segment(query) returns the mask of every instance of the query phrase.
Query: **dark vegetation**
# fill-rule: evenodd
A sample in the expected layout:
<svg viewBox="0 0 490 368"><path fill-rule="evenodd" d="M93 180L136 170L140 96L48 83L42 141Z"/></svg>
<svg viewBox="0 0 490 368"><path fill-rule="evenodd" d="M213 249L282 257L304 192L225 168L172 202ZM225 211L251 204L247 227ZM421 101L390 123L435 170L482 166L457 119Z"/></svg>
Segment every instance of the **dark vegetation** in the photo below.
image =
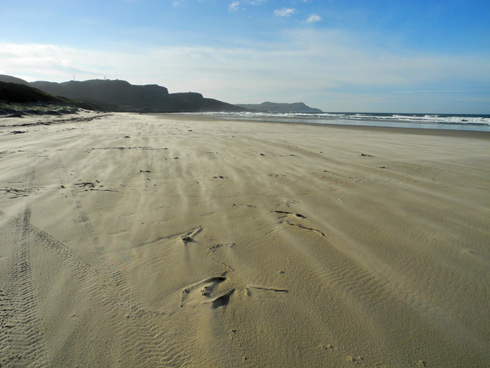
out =
<svg viewBox="0 0 490 368"><path fill-rule="evenodd" d="M100 107L92 103L81 101L74 101L61 97L57 97L23 83L13 82L6 82L0 81L0 115L10 115L19 117L25 114L41 114L58 115L66 113L73 113L80 108L92 110L100 110Z"/></svg>
<svg viewBox="0 0 490 368"><path fill-rule="evenodd" d="M39 90L23 84L0 82L0 101L11 103L30 103L34 102L47 103L63 103L67 102L61 99Z"/></svg>

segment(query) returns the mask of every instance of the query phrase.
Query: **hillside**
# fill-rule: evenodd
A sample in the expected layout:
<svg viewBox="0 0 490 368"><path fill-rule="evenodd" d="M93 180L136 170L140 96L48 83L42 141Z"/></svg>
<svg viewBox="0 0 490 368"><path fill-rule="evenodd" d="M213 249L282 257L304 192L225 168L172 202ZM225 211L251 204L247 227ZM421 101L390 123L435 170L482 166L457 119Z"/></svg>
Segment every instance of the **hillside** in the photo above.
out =
<svg viewBox="0 0 490 368"><path fill-rule="evenodd" d="M193 112L216 111L242 111L242 108L217 100L205 98L200 93L181 93L169 94L167 88L153 84L149 85L133 85L126 81L118 80L90 80L86 81L72 81L61 83L48 82L42 81L30 83L30 85L54 95L76 100L86 101L97 104L110 111L142 112Z"/></svg>
<svg viewBox="0 0 490 368"><path fill-rule="evenodd" d="M92 103L80 101L74 101L64 98L55 96L25 84L0 81L0 115L4 115L15 114L19 116L26 114L50 114L73 113L79 108L94 110L100 110L100 107ZM1 78L5 80L13 80L6 78Z"/></svg>
<svg viewBox="0 0 490 368"><path fill-rule="evenodd" d="M81 100L95 103L102 106L106 109L114 111L126 111L139 110L143 106L149 109L156 109L160 102L168 97L168 92L166 88L154 85L144 86L134 86L125 81L95 80L83 81L73 81L60 83L41 81L29 83L30 85L56 96L60 96L74 100Z"/></svg>
<svg viewBox="0 0 490 368"><path fill-rule="evenodd" d="M30 83L20 78L19 78L7 75L0 74L0 82L12 83L28 85Z"/></svg>
<svg viewBox="0 0 490 368"><path fill-rule="evenodd" d="M57 103L62 104L66 103L66 101L42 91L24 84L14 83L9 83L0 81L0 101L11 103Z"/></svg>

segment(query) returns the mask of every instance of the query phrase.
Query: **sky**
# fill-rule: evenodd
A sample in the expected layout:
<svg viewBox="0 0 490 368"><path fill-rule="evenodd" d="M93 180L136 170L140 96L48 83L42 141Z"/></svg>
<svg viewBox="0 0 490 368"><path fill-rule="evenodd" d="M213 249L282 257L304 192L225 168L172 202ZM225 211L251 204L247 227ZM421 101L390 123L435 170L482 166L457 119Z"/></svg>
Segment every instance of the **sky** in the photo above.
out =
<svg viewBox="0 0 490 368"><path fill-rule="evenodd" d="M15 76L29 81L44 80L62 82L70 80L119 79L135 84L157 84L167 87L170 93L192 91L230 103L301 102L328 112L378 112L490 114L490 0L143 0L0 0L0 73Z"/></svg>

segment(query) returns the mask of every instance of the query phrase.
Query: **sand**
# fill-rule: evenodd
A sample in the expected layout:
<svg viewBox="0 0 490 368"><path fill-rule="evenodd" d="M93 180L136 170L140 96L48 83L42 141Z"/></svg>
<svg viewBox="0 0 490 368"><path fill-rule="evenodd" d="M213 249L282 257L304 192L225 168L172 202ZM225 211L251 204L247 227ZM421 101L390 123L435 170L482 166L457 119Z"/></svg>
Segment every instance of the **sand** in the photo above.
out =
<svg viewBox="0 0 490 368"><path fill-rule="evenodd" d="M322 126L213 120L196 116L119 114L81 114L82 119L69 117L44 118L43 124L17 126L39 122L41 118L0 120L0 367L484 367L490 365L490 134L484 133Z"/></svg>

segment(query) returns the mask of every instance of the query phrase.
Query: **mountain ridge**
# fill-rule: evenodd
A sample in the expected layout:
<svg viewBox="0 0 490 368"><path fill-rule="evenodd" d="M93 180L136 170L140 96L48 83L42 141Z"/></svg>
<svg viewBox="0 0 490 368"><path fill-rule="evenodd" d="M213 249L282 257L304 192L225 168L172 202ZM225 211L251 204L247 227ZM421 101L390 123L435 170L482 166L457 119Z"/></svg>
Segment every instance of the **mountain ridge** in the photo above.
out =
<svg viewBox="0 0 490 368"><path fill-rule="evenodd" d="M28 82L22 79L6 75L0 75L0 81L32 87L43 92L59 98L76 102L108 111L121 112L147 112L158 113L181 112L236 112L245 111L276 112L280 113L289 112L302 113L300 112L315 113L322 112L321 110L309 107L302 102L290 103L283 103L265 102L261 104L233 104L210 98L206 98L201 94L196 92L170 93L167 88L156 84L135 85L123 80L94 79L83 81L69 81L60 83L45 81ZM33 95L32 91L26 94Z"/></svg>
<svg viewBox="0 0 490 368"><path fill-rule="evenodd" d="M56 96L60 96L75 100L82 100L97 104L110 111L127 112L152 112L156 113L175 112L243 111L243 108L218 100L206 98L201 94L196 92L180 93L169 93L167 88L155 84L143 85L134 85L122 80L104 80L97 79L84 81L71 81L60 83L39 81L30 83L32 86Z"/></svg>

